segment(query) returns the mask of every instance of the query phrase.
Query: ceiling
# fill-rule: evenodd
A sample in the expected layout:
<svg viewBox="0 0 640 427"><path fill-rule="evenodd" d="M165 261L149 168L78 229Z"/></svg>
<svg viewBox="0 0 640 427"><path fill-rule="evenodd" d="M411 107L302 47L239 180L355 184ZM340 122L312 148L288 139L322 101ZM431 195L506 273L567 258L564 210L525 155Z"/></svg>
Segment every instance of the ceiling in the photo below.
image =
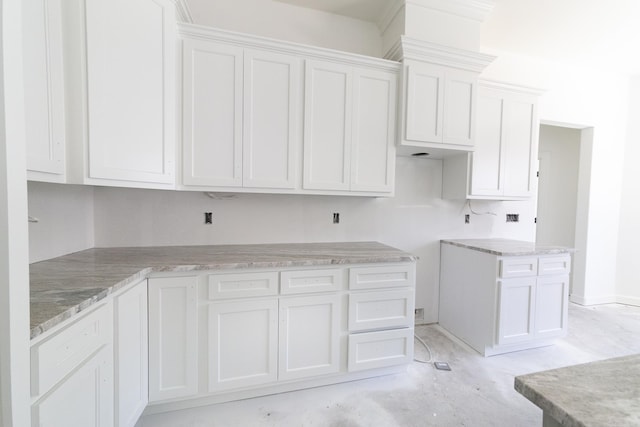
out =
<svg viewBox="0 0 640 427"><path fill-rule="evenodd" d="M640 1L636 0L493 0L496 5L483 27L481 45L487 49L507 51L549 59L640 74ZM390 0L275 0L285 3L342 15L375 23Z"/></svg>

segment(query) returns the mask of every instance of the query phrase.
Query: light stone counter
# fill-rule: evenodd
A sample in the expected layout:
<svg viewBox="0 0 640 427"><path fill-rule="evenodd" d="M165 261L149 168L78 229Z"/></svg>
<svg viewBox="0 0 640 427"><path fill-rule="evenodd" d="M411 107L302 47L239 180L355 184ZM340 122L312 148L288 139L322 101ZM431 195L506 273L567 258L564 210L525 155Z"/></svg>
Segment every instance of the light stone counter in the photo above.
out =
<svg viewBox="0 0 640 427"><path fill-rule="evenodd" d="M377 242L342 242L338 243L280 244L154 247L90 249L30 265L31 325L31 339L128 284L144 279L154 272L177 272L207 270L292 267L416 261L416 257L404 252Z"/></svg>
<svg viewBox="0 0 640 427"><path fill-rule="evenodd" d="M533 242L504 239L446 239L440 241L443 243L479 251L499 256L514 256L541 255L569 253L574 251L569 248L557 246L541 246Z"/></svg>
<svg viewBox="0 0 640 427"><path fill-rule="evenodd" d="M524 375L515 378L515 389L543 410L544 417L543 426L594 427L613 427L640 426L640 355L633 355Z"/></svg>

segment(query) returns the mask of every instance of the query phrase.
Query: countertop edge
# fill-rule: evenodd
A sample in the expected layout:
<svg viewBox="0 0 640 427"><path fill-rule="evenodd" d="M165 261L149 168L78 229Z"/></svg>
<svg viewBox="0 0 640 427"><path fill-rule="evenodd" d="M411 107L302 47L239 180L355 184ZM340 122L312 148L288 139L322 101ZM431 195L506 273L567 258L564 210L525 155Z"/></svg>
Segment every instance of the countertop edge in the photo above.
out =
<svg viewBox="0 0 640 427"><path fill-rule="evenodd" d="M522 250L500 250L484 247L479 244L475 245L467 241L472 239L461 239L466 241L465 242L455 239L440 239L441 243L468 249L499 256L516 256L539 255L569 254L576 251L572 249L563 247L536 247L532 249ZM517 242L507 239L490 239L498 242ZM529 243L534 244L533 242L521 242L524 243ZM479 240L487 241L488 239L481 239Z"/></svg>

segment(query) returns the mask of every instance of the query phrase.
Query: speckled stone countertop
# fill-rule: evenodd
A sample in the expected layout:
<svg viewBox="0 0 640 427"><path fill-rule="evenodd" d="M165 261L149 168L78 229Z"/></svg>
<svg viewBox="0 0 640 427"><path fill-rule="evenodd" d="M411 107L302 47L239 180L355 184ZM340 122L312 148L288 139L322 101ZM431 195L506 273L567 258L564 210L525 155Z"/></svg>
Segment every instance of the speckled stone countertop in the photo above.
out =
<svg viewBox="0 0 640 427"><path fill-rule="evenodd" d="M244 245L139 247L135 248L95 248L36 263L30 264L31 338L35 337L126 285L145 278L153 272L174 272L204 270L257 268L274 268L298 266L317 266L341 264L353 264L416 261L415 256L377 242L340 242L334 243L268 244Z"/></svg>
<svg viewBox="0 0 640 427"><path fill-rule="evenodd" d="M560 425L569 427L640 426L640 355L633 355L524 375L515 378L515 389L543 410L545 414L557 421Z"/></svg>
<svg viewBox="0 0 640 427"><path fill-rule="evenodd" d="M569 248L557 246L540 246L533 242L504 239L446 239L440 241L443 243L479 251L488 253L499 256L515 256L534 255L557 254L574 252Z"/></svg>

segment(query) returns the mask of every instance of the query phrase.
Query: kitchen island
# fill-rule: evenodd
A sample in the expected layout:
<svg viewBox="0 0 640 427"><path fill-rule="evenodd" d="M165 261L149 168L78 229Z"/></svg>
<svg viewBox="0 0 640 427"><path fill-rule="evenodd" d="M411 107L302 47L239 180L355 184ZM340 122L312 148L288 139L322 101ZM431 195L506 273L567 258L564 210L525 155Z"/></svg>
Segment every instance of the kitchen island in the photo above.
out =
<svg viewBox="0 0 640 427"><path fill-rule="evenodd" d="M515 378L515 389L524 396L543 410L543 427L565 426L570 427L630 427L640 425L640 355L631 355L519 376Z"/></svg>

